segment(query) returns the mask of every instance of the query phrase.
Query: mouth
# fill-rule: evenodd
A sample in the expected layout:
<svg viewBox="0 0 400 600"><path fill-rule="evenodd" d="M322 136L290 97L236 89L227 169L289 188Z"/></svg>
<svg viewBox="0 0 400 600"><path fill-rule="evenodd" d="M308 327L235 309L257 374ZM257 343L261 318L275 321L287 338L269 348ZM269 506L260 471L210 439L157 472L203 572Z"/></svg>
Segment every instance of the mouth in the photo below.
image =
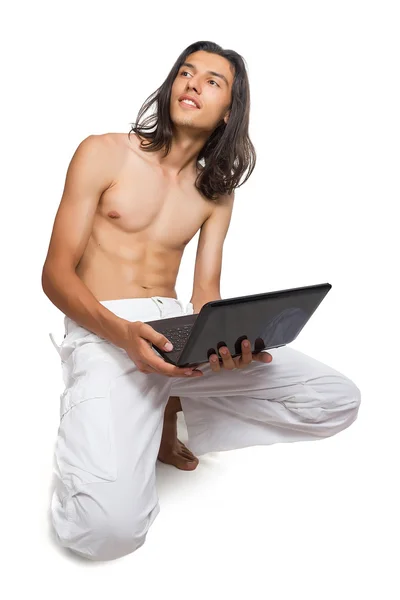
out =
<svg viewBox="0 0 400 600"><path fill-rule="evenodd" d="M190 102L191 101L183 100L178 100L179 104L182 108L187 109L199 110L199 109L195 104Z"/></svg>

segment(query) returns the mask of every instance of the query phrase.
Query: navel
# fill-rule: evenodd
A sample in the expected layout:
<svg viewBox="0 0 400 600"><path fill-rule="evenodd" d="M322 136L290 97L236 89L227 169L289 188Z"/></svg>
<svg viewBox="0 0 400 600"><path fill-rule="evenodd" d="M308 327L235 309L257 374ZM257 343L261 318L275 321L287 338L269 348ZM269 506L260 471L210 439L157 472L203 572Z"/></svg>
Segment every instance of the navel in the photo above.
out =
<svg viewBox="0 0 400 600"><path fill-rule="evenodd" d="M120 218L120 214L116 211L110 211L108 214L109 217L114 219L115 218Z"/></svg>

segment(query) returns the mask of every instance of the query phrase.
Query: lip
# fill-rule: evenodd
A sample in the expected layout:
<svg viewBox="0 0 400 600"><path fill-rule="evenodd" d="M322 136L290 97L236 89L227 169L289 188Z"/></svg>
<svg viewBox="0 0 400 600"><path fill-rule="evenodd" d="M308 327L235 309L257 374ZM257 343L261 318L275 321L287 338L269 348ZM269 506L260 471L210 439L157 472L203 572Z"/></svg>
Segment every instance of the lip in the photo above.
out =
<svg viewBox="0 0 400 600"><path fill-rule="evenodd" d="M178 101L180 104L182 100L186 99L190 100L196 104L197 109L200 109L200 105L199 101L195 98L185 94L183 95L181 95L178 99ZM184 105L187 106L190 108L194 108L196 107L191 107L188 105Z"/></svg>
<svg viewBox="0 0 400 600"><path fill-rule="evenodd" d="M179 101L179 105L184 109L191 110L200 110L196 107L191 105L186 104L185 102Z"/></svg>

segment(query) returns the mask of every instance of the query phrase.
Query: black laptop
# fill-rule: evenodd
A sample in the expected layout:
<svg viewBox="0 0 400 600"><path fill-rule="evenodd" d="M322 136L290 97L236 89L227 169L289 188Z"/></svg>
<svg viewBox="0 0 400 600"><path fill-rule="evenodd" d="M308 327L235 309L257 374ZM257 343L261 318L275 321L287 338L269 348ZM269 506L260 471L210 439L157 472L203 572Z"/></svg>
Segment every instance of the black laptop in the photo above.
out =
<svg viewBox="0 0 400 600"><path fill-rule="evenodd" d="M211 354L217 354L220 347L226 345L234 358L241 354L241 341L247 338L250 342L253 353L286 345L294 341L331 288L331 284L324 283L315 285L212 301L205 304L198 314L186 315L146 322L153 328L167 337L175 347L169 353L153 344L153 348L168 362L180 367L192 367L208 362Z"/></svg>

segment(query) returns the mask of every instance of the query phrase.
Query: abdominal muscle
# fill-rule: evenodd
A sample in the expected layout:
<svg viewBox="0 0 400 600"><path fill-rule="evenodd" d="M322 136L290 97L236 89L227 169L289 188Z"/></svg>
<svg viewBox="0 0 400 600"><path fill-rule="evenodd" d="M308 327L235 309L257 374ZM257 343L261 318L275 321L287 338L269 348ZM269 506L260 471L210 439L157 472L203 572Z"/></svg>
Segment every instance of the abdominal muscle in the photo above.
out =
<svg viewBox="0 0 400 600"><path fill-rule="evenodd" d="M128 143L126 134L105 134L112 137L110 147L118 165L118 171L112 185L103 193L98 205L88 243L75 272L99 301L129 298L159 296L177 298L175 287L180 264L185 247L211 213L210 203L202 198L194 185L194 178L189 178L177 182L165 175L156 164L152 155L142 153L135 135Z"/></svg>
<svg viewBox="0 0 400 600"><path fill-rule="evenodd" d="M112 235L104 236L105 231L100 232L96 230L92 234L85 252L76 270L77 274L94 295L98 301L102 301L127 298L160 296L165 297L177 298L175 287L180 264L183 253L183 247L180 251L157 247L150 243L143 234L137 240L132 233L128 245L123 245L124 236ZM99 237L105 241L99 243Z"/></svg>

